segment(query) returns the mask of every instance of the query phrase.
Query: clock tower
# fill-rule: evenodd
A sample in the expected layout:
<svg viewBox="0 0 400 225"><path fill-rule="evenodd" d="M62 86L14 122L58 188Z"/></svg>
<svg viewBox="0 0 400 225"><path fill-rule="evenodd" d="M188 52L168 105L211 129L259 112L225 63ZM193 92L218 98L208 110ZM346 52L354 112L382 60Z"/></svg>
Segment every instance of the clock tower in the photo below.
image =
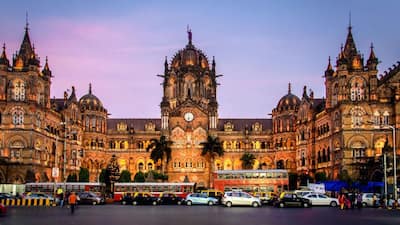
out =
<svg viewBox="0 0 400 225"><path fill-rule="evenodd" d="M197 182L202 178L192 174L200 173L204 173L205 165L206 160L200 155L202 146L199 144L206 141L209 132L217 129L218 111L218 104L216 98L217 76L215 70L215 58L212 59L211 66L206 55L200 50L195 47L192 42L192 32L188 28L188 42L186 46L175 54L169 64L166 57L164 67L164 74L160 75L163 79L163 97L160 105L161 109L161 127L162 133L172 141L173 159L186 158L190 158L189 163L182 165L172 162L168 166L168 174L171 182L187 180Z"/></svg>

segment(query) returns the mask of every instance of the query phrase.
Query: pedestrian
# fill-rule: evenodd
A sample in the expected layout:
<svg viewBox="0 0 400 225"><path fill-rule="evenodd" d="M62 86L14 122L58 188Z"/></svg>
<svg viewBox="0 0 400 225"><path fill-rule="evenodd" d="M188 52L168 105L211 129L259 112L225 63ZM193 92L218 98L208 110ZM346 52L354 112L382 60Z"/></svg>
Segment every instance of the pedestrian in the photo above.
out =
<svg viewBox="0 0 400 225"><path fill-rule="evenodd" d="M357 200L356 198L357 204L357 208L360 209L362 208L362 193L358 193L357 196Z"/></svg>
<svg viewBox="0 0 400 225"><path fill-rule="evenodd" d="M60 193L59 195L60 205L61 209L64 205L64 193Z"/></svg>
<svg viewBox="0 0 400 225"><path fill-rule="evenodd" d="M77 202L77 197L75 193L76 192L71 192L71 194L69 196L68 200L71 210L71 214L75 214L74 213L75 206Z"/></svg>
<svg viewBox="0 0 400 225"><path fill-rule="evenodd" d="M372 199L372 206L375 207L376 207L378 203L377 200L377 196L374 192Z"/></svg>
<svg viewBox="0 0 400 225"><path fill-rule="evenodd" d="M340 193L338 199L340 205L340 209L343 210L344 209L345 199L345 195L342 193Z"/></svg>

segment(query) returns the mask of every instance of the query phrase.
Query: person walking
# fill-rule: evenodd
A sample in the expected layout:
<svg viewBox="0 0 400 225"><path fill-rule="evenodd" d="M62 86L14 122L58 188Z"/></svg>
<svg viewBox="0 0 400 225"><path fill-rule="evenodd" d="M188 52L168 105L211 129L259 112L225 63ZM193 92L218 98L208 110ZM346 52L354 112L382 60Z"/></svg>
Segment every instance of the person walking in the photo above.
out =
<svg viewBox="0 0 400 225"><path fill-rule="evenodd" d="M340 193L338 199L341 211L342 209L343 211L345 204L345 195L342 193Z"/></svg>
<svg viewBox="0 0 400 225"><path fill-rule="evenodd" d="M357 200L356 198L357 204L357 208L360 209L362 208L362 193L361 192L357 194Z"/></svg>
<svg viewBox="0 0 400 225"><path fill-rule="evenodd" d="M71 193L68 198L68 200L71 210L71 214L74 214L75 206L77 202L77 197L75 193L76 192L71 192Z"/></svg>

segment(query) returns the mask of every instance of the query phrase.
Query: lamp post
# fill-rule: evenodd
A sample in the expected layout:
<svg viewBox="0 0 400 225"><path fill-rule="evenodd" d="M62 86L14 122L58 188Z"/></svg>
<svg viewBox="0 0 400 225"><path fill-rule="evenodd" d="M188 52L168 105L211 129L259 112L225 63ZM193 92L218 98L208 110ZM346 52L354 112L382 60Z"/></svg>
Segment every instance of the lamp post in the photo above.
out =
<svg viewBox="0 0 400 225"><path fill-rule="evenodd" d="M393 185L393 189L394 199L397 200L397 172L396 157L397 159L396 152L396 127L391 125L384 125L387 127L392 129L393 133L393 179L394 177Z"/></svg>
<svg viewBox="0 0 400 225"><path fill-rule="evenodd" d="M65 183L67 179L66 176L66 168L67 162L66 157L67 153L66 155L67 147L67 119L65 118L64 122L59 123L62 125L64 125L64 138L63 155L63 177L62 175L63 179L64 183Z"/></svg>

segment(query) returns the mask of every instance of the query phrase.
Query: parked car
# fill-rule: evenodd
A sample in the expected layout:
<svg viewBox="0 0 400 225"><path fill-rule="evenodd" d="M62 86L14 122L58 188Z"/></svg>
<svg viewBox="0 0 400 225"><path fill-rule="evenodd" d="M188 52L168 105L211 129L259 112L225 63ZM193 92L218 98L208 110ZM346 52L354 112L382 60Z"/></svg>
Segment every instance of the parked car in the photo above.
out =
<svg viewBox="0 0 400 225"><path fill-rule="evenodd" d="M5 200L10 199L8 200L16 199L16 197L11 195L12 194L6 193L0 193L0 200L4 200L3 199Z"/></svg>
<svg viewBox="0 0 400 225"><path fill-rule="evenodd" d="M173 193L168 192L165 192L161 193L157 200L158 204L163 205L181 205L183 200L182 198Z"/></svg>
<svg viewBox="0 0 400 225"><path fill-rule="evenodd" d="M207 195L209 197L213 197L218 199L219 203L221 203L223 195L225 194L221 191L213 189L208 189L210 190L202 190L201 193L203 193Z"/></svg>
<svg viewBox="0 0 400 225"><path fill-rule="evenodd" d="M123 195L121 202L122 205L132 205L134 196L135 194L135 192L125 192Z"/></svg>
<svg viewBox="0 0 400 225"><path fill-rule="evenodd" d="M0 203L0 216L3 216L7 214L7 210L6 206Z"/></svg>
<svg viewBox="0 0 400 225"><path fill-rule="evenodd" d="M295 193L287 192L283 192L280 196L280 198L273 204L276 206L281 208L288 207L302 207L307 208L311 206L311 204L310 200L297 196L297 194Z"/></svg>
<svg viewBox="0 0 400 225"><path fill-rule="evenodd" d="M80 192L79 194L78 192L79 200L79 204L88 204L95 205L104 204L105 201L104 198L100 197L94 193L92 192Z"/></svg>
<svg viewBox="0 0 400 225"><path fill-rule="evenodd" d="M323 194L316 193L314 194L307 194L302 197L311 201L310 202L313 206L317 205L322 206L328 206L335 207L339 205L338 199L329 197Z"/></svg>
<svg viewBox="0 0 400 225"><path fill-rule="evenodd" d="M218 204L218 199L217 199L213 197L208 197L206 194L202 193L192 193L188 195L187 196L185 200L186 205L190 206L196 204L213 205Z"/></svg>
<svg viewBox="0 0 400 225"><path fill-rule="evenodd" d="M228 191L227 193L226 191L222 199L222 204L223 204L228 207L235 206L233 205L247 206L260 207L262 204L260 198L257 198L245 192L239 191Z"/></svg>
<svg viewBox="0 0 400 225"><path fill-rule="evenodd" d="M252 195L260 199L262 204L265 205L272 205L275 200L276 200L277 196L277 194L273 192L253 192Z"/></svg>
<svg viewBox="0 0 400 225"><path fill-rule="evenodd" d="M376 207L380 200L380 195L381 194L372 193L363 193L362 196L362 203L363 207ZM376 198L376 201L374 206L373 204L373 198L374 194L375 194Z"/></svg>
<svg viewBox="0 0 400 225"><path fill-rule="evenodd" d="M154 196L147 192L136 192L133 197L132 201L132 205L157 205L157 202L158 198Z"/></svg>
<svg viewBox="0 0 400 225"><path fill-rule="evenodd" d="M302 197L308 194L318 194L314 191L310 190L295 190L294 193L298 195L296 196Z"/></svg>
<svg viewBox="0 0 400 225"><path fill-rule="evenodd" d="M54 198L51 196L45 193L39 192L30 192L28 193L23 197L26 199L49 199L51 203L52 202L54 201Z"/></svg>

